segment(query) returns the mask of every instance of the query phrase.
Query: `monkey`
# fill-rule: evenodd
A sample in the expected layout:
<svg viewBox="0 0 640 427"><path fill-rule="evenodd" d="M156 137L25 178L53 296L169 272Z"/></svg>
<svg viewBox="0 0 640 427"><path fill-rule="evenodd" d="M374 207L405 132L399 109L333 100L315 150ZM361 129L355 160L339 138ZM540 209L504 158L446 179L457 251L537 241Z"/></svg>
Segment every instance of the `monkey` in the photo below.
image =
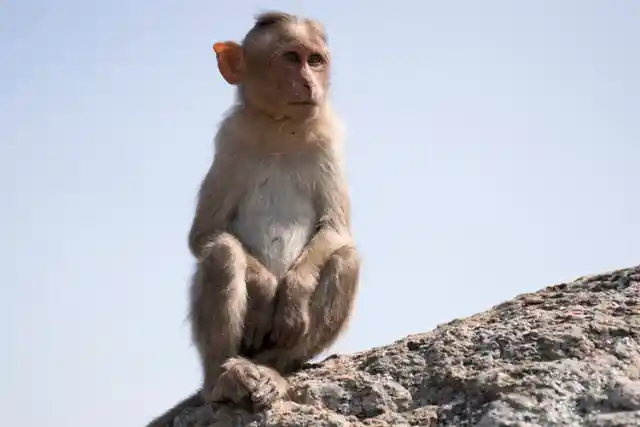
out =
<svg viewBox="0 0 640 427"><path fill-rule="evenodd" d="M203 370L203 382L200 390L152 422L148 427L165 425L186 407L212 402L250 402L254 410L265 409L287 393L288 383L285 377L332 345L349 324L358 287L361 260L351 233L350 202L342 158L342 123L332 109L328 94L330 85L330 55L324 26L316 20L273 10L259 14L241 43L230 41L218 42L213 45L219 71L225 82L235 87L235 102L220 124L215 139L213 161L199 188L194 217L188 234L188 247L196 262L189 293L191 333Z"/></svg>

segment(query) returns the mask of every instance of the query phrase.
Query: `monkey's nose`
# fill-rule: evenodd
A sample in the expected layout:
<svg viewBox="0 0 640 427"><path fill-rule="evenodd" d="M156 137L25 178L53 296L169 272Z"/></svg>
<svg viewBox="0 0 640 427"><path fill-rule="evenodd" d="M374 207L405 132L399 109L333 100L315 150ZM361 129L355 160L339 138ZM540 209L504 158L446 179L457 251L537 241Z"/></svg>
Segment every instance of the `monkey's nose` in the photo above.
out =
<svg viewBox="0 0 640 427"><path fill-rule="evenodd" d="M304 87L306 91L305 95L311 99L312 97L313 99L313 89L312 85L308 83L304 83L303 86Z"/></svg>

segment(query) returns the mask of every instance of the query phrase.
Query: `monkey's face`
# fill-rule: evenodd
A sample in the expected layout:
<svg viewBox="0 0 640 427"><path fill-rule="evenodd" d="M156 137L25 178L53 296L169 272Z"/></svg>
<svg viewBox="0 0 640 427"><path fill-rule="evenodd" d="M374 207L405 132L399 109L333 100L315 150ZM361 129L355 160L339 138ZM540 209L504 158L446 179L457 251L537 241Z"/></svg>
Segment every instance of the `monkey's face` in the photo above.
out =
<svg viewBox="0 0 640 427"><path fill-rule="evenodd" d="M302 43L296 39L290 42L277 45L266 55L247 56L247 78L243 84L243 90L245 97L245 101L276 117L304 118L315 115L325 101L329 78L329 55L323 45L317 41L313 43Z"/></svg>
<svg viewBox="0 0 640 427"><path fill-rule="evenodd" d="M286 21L259 26L251 30L241 46L232 42L214 44L220 70L226 81L239 86L241 98L246 104L277 118L305 119L316 115L325 101L329 83L329 54L323 33L311 24L303 21Z"/></svg>

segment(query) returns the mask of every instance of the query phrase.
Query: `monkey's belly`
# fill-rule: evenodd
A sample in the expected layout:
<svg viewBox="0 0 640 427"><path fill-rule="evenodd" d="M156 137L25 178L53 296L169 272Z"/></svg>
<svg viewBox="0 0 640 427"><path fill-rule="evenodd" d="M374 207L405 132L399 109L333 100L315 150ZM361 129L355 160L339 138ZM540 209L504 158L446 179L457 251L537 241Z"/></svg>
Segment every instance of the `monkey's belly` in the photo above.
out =
<svg viewBox="0 0 640 427"><path fill-rule="evenodd" d="M282 277L300 254L314 233L317 217L311 195L301 190L291 183L286 181L270 179L267 183L256 187L239 206L238 213L234 225L234 230L237 236L255 257L259 260L274 274L278 277Z"/></svg>

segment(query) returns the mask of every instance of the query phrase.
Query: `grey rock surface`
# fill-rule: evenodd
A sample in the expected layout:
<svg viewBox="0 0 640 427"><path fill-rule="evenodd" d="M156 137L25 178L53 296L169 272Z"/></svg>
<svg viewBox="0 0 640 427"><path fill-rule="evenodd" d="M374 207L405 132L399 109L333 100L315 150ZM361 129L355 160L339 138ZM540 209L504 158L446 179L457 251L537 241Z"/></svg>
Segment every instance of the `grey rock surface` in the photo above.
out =
<svg viewBox="0 0 640 427"><path fill-rule="evenodd" d="M186 410L174 420L173 427L217 427L246 426L257 427L430 426L524 427L545 426L626 427L640 426L640 265L548 287L534 293L524 294L471 317L454 320L427 333L409 336L389 345L352 355L332 356L320 363L313 364L291 377L290 396L263 413L252 414L241 409L227 406L208 406Z"/></svg>

